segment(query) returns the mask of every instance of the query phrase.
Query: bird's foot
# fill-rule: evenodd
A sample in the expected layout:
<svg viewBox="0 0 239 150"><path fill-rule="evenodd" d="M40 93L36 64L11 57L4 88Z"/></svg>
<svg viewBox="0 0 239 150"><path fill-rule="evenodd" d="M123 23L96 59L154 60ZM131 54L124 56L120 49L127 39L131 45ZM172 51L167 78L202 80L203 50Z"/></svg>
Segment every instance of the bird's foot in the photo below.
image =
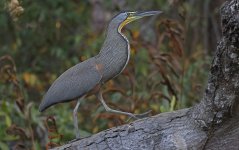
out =
<svg viewBox="0 0 239 150"><path fill-rule="evenodd" d="M83 138L76 138L70 141L66 142L66 144L69 144L77 141Z"/></svg>
<svg viewBox="0 0 239 150"><path fill-rule="evenodd" d="M75 134L76 135L76 139L80 139L80 136L79 129L78 129Z"/></svg>
<svg viewBox="0 0 239 150"><path fill-rule="evenodd" d="M149 111L139 114L132 114L128 120L127 118L127 121L125 122L127 122L133 118L135 119L135 120L144 118L149 116L149 115L152 110L149 110Z"/></svg>
<svg viewBox="0 0 239 150"><path fill-rule="evenodd" d="M140 114L136 114L135 116L140 119L147 117L148 117L152 110L148 110L148 111Z"/></svg>

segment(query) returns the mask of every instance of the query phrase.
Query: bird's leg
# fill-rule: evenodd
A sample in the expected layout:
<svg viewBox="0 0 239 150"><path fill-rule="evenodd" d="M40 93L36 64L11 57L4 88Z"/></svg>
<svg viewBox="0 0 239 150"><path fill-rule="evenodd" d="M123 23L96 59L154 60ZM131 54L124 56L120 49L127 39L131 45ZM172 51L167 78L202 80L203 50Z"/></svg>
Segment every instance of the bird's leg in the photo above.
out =
<svg viewBox="0 0 239 150"><path fill-rule="evenodd" d="M80 105L80 102L82 98L79 98L75 107L73 111L73 115L74 125L76 137L76 139L80 138L80 134L78 126L78 119L77 115L78 109Z"/></svg>
<svg viewBox="0 0 239 150"><path fill-rule="evenodd" d="M132 117L130 118L138 119L138 117L135 117L137 116L131 113L127 112L125 112L121 111L112 109L109 107L108 107L103 98L102 93L100 90L97 94L97 98L100 100L104 107L107 112L116 113L126 115Z"/></svg>

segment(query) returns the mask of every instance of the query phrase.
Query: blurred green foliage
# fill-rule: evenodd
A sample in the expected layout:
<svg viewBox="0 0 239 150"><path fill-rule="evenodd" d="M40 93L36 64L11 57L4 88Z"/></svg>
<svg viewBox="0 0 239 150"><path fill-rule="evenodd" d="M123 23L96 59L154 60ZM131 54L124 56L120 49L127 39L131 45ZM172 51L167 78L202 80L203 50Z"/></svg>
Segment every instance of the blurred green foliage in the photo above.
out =
<svg viewBox="0 0 239 150"><path fill-rule="evenodd" d="M128 25L123 31L129 39L131 46L131 59L126 69L121 75L107 83L104 87L104 96L108 104L117 109L137 113L141 113L151 109L153 115L163 112L171 111L191 106L200 100L209 68L211 46L206 47L203 38L197 38L201 31L201 26L197 25L199 11L194 10L191 2L173 0L169 1L163 0L141 1L135 0L129 1L83 0L74 0L70 1L60 0L33 1L29 0L21 0L18 7L24 8L24 12L12 14L8 4L15 0L6 0L0 2L0 91L0 149L4 150L9 148L16 149L41 149L51 145L48 143L62 144L74 138L72 114L75 102L53 106L43 113L38 113L38 106L44 94L53 81L68 68L98 53L104 40L107 23L112 16L123 10L164 10L165 17L154 17L141 20ZM82 102L79 112L79 125L82 136L87 136L111 127L123 124L128 120L126 116L107 113L93 95ZM56 125L54 133L50 133L46 120L49 115L54 116ZM52 134L57 137L49 138ZM219 4L213 7L218 9ZM198 29L198 34L194 31Z"/></svg>

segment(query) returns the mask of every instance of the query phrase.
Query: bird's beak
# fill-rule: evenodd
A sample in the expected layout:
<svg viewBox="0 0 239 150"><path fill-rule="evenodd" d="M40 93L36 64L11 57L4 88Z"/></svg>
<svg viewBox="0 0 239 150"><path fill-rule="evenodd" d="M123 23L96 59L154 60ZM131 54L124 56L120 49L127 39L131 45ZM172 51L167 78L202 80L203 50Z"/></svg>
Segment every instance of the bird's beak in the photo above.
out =
<svg viewBox="0 0 239 150"><path fill-rule="evenodd" d="M157 15L163 12L161 11L141 11L137 12L127 12L129 13L127 19L123 22L120 24L119 29L120 30L126 25L131 22L144 17L148 16Z"/></svg>
<svg viewBox="0 0 239 150"><path fill-rule="evenodd" d="M162 13L162 11L138 11L140 12L135 12L129 15L130 16L126 19L130 19L134 20L139 19L144 17L149 16L157 15Z"/></svg>
<svg viewBox="0 0 239 150"><path fill-rule="evenodd" d="M138 12L134 12L130 13L127 19L128 20L130 20L130 22L147 16L157 15L163 12L161 11L140 11Z"/></svg>

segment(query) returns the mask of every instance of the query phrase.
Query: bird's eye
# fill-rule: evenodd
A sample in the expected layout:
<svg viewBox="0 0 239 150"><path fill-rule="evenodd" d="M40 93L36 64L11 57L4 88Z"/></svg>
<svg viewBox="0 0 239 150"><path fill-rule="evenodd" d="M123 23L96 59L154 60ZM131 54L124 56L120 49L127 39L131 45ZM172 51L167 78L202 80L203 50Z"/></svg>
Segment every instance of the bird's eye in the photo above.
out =
<svg viewBox="0 0 239 150"><path fill-rule="evenodd" d="M128 12L127 16L128 14L128 18L129 17L133 16L135 13L136 12Z"/></svg>

